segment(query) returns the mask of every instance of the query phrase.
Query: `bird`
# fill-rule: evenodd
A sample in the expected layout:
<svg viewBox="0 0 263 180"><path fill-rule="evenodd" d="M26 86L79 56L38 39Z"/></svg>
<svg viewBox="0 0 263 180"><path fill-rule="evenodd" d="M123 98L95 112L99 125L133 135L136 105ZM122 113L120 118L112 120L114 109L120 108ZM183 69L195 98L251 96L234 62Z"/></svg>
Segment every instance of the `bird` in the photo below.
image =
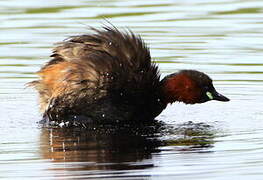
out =
<svg viewBox="0 0 263 180"><path fill-rule="evenodd" d="M57 43L57 46L53 50L50 61L43 65L37 73L38 79L29 83L29 86L33 86L37 90L39 97L40 111L44 118L54 122L61 123L74 119L75 122L139 122L154 120L169 104L176 102L182 102L186 104L190 104L203 103L211 100L224 101L230 101L227 97L217 92L213 85L212 79L204 73L196 70L189 69L181 70L166 76L162 80L160 71L157 64L152 61L149 49L140 36L133 33L130 29L120 30L116 27L112 25L99 28L90 27L91 32L81 35L72 36L61 42Z"/></svg>

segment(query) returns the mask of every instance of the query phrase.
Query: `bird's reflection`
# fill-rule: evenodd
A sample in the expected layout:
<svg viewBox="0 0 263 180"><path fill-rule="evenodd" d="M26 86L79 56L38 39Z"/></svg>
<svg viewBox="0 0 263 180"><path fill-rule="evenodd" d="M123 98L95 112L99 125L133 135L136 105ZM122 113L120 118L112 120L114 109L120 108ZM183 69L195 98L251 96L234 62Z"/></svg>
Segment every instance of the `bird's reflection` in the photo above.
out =
<svg viewBox="0 0 263 180"><path fill-rule="evenodd" d="M184 147L180 148L182 152L191 151L198 149L207 149L213 146L213 140L214 134L209 125L205 124L197 124L190 122L174 126L172 126L156 121L149 124L137 125L110 126L105 125L101 126L99 125L88 128L42 128L41 137L40 135L41 146L40 151L43 158L52 160L54 162L66 162L71 163L71 170L122 170L141 169L153 167L154 163L152 159L152 155L161 151L163 147ZM181 151L177 149L178 153ZM74 162L76 166L74 168Z"/></svg>

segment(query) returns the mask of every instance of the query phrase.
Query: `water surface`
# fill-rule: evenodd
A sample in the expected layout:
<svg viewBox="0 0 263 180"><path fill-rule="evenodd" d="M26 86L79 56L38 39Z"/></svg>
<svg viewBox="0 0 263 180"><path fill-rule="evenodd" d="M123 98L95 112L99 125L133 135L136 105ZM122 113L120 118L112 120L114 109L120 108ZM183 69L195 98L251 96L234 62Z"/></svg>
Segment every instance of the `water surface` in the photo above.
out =
<svg viewBox="0 0 263 180"><path fill-rule="evenodd" d="M262 68L263 46L262 36L263 32L263 2L258 0L245 1L241 0L196 0L178 1L174 0L156 1L117 0L105 1L72 0L64 1L55 1L29 0L22 2L15 0L1 0L0 5L0 97L0 178L37 179L85 179L90 178L129 179L262 179L263 157L263 109L263 72ZM160 120L144 127L122 127L117 129L113 127L98 127L94 129L81 129L41 128L37 123L41 118L38 109L36 92L29 88L25 88L25 83L36 79L35 72L48 60L54 43L62 40L71 35L81 34L88 31L87 26L100 27L106 19L121 29L128 27L136 33L141 35L151 49L153 60L158 63L163 76L181 69L195 69L206 72L213 78L216 88L231 99L229 103L213 102L191 106L178 103L171 105L156 119Z"/></svg>

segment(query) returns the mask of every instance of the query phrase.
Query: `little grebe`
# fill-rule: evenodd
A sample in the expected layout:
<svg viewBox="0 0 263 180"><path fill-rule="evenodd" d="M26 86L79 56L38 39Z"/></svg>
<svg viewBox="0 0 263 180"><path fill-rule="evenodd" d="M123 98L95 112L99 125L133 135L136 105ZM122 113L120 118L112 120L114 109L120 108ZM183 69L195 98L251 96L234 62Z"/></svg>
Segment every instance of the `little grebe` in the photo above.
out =
<svg viewBox="0 0 263 180"><path fill-rule="evenodd" d="M187 104L203 103L210 100L229 101L229 99L217 92L214 87L210 78L204 73L194 70L184 70L171 74L160 80L160 74L157 65L152 63L150 53L148 48L140 37L135 35L131 32L120 32L116 27L105 27L101 30L92 28L94 34L74 36L59 44L53 51L52 58L38 73L40 79L29 84L36 88L39 93L40 101L40 110L46 118L53 121L60 122L73 117L84 117L88 119L107 121L144 120L153 119L165 109L168 103L172 103L176 101L183 102Z"/></svg>

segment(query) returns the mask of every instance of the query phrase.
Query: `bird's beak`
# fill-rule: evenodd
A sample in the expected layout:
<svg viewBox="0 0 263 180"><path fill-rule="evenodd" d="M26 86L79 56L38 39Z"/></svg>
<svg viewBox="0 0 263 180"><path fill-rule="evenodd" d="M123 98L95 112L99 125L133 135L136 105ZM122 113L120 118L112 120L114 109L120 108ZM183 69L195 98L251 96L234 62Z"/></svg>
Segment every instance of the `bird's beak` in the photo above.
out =
<svg viewBox="0 0 263 180"><path fill-rule="evenodd" d="M219 93L215 90L212 92L207 92L207 97L208 95L209 99L214 100L228 102L226 101L230 101L230 99Z"/></svg>

